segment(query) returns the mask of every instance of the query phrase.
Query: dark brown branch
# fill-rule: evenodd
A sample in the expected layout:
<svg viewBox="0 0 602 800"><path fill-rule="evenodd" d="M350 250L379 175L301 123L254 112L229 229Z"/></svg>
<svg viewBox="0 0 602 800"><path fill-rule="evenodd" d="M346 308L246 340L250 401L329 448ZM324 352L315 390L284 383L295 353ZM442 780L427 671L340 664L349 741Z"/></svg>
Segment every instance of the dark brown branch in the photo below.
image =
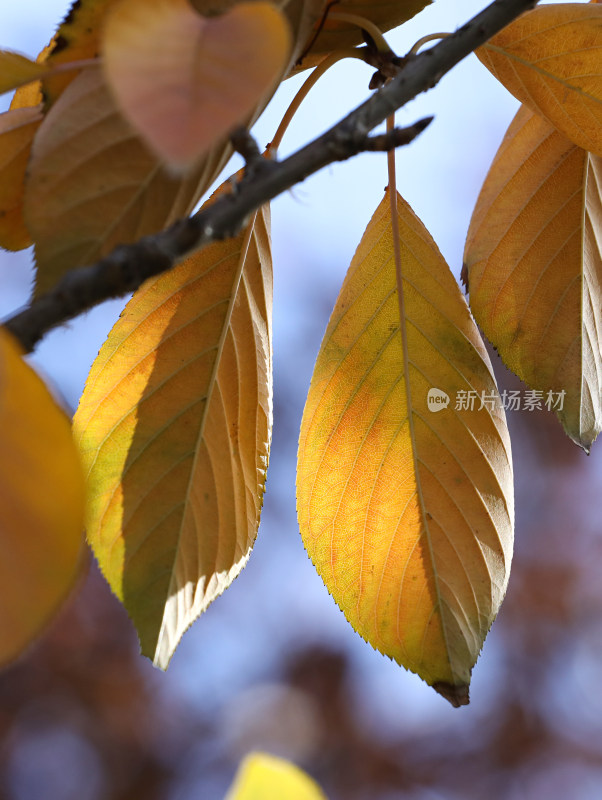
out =
<svg viewBox="0 0 602 800"><path fill-rule="evenodd" d="M122 296L138 288L145 280L167 270L190 253L214 241L235 235L253 211L331 163L349 158L361 152L390 148L398 136L400 144L406 143L429 123L423 120L405 131L392 132L389 138L368 134L394 112L421 93L435 86L445 73L522 13L536 5L538 0L496 0L492 4L452 35L418 55L410 57L396 78L324 134L283 161L265 161L267 168L258 170L251 180L240 181L234 192L221 198L208 208L186 220L182 220L163 232L143 239L135 244L120 247L96 264L71 271L52 290L6 322L6 327L13 332L27 351L31 351L46 332L107 299ZM253 159L248 139L242 137L239 146Z"/></svg>

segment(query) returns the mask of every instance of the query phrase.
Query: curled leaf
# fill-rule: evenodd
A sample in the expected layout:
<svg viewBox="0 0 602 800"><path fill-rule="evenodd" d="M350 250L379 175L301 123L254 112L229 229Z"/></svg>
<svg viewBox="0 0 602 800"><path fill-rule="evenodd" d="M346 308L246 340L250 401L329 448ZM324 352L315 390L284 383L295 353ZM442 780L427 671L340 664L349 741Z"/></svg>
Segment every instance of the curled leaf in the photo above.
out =
<svg viewBox="0 0 602 800"><path fill-rule="evenodd" d="M306 548L325 584L355 629L373 646L420 676L455 705L467 703L471 670L503 598L509 574L513 535L513 492L509 435L487 354L457 284L426 229L400 197L396 198L401 250L403 298L398 296L394 258L392 218L388 194L371 219L343 284L318 355L301 426L297 487L299 523Z"/></svg>
<svg viewBox="0 0 602 800"><path fill-rule="evenodd" d="M602 160L580 148L526 107L522 107L510 126L483 185L468 232L464 258L468 276L471 308L478 323L508 366L539 394L539 406L555 410L569 436L587 451L602 428L602 206Z"/></svg>

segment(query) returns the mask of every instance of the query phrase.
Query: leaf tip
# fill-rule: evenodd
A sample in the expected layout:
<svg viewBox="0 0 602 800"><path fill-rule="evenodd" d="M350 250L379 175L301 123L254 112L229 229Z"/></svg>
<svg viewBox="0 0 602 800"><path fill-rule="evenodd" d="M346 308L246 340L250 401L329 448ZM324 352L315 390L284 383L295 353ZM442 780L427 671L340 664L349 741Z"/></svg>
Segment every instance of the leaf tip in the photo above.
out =
<svg viewBox="0 0 602 800"><path fill-rule="evenodd" d="M464 684L456 685L441 681L432 684L432 688L449 702L453 707L458 708L469 704L469 684Z"/></svg>

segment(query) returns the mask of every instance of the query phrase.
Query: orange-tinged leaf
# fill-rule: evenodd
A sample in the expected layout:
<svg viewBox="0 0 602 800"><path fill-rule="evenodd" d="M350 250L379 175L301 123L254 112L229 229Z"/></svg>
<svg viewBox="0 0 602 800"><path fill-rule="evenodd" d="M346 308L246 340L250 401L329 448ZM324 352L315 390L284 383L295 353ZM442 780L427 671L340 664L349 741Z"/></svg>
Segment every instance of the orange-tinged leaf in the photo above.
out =
<svg viewBox="0 0 602 800"><path fill-rule="evenodd" d="M72 586L77 576L83 539L84 484L78 456L72 440L69 421L56 405L42 381L23 360L21 350L10 334L0 329L0 495L0 653L0 664L4 664L19 655L40 632L56 611Z"/></svg>
<svg viewBox="0 0 602 800"><path fill-rule="evenodd" d="M44 99L42 93L40 81L35 81L17 89L13 97L10 105L10 109L17 109L34 107L42 104Z"/></svg>
<svg viewBox="0 0 602 800"><path fill-rule="evenodd" d="M342 0L336 4L324 3L324 10L329 7L332 13L341 12L362 17L375 24L381 31L385 32L400 25L410 19L432 2L430 0ZM363 41L361 28L346 21L337 20L328 14L322 25L322 18L315 24L313 33L308 42L308 46L300 66L306 68L315 65L330 52L358 45Z"/></svg>
<svg viewBox="0 0 602 800"><path fill-rule="evenodd" d="M144 235L154 233L191 212L202 193L214 179L229 157L232 149L225 143L216 146L194 170L181 177L172 176L140 140L118 111L98 68L90 68L83 71L67 88L46 115L35 137L25 190L25 220L34 242L38 272L36 289L37 295L49 288L69 269L94 262L120 244L136 241Z"/></svg>
<svg viewBox="0 0 602 800"><path fill-rule="evenodd" d="M37 59L54 66L81 60L94 58L100 55L100 41L104 19L110 8L121 0L75 0L49 45ZM49 76L43 80L46 108L50 108L78 73L68 72Z"/></svg>
<svg viewBox="0 0 602 800"><path fill-rule="evenodd" d="M91 370L75 419L75 427L92 491L86 531L106 578L127 609L137 629L144 654L165 669L185 629L236 577L249 557L259 522L271 434L271 258L269 248L269 211L264 208L237 238L218 243L192 257L170 272L146 284L134 296L110 334Z"/></svg>
<svg viewBox="0 0 602 800"><path fill-rule="evenodd" d="M217 140L242 123L273 90L285 71L292 45L290 28L284 14L268 2L241 3L219 17L204 17L195 11L187 0L122 0L108 15L105 25L103 44L104 67L108 81L123 113L159 156L177 168L189 166Z"/></svg>
<svg viewBox="0 0 602 800"><path fill-rule="evenodd" d="M397 200L403 275L403 305L397 294L390 201L387 194L368 226L345 279L318 355L301 427L298 467L298 515L304 543L327 587L355 629L376 648L419 675L455 705L467 703L471 670L503 598L509 574L513 535L513 498L510 441L489 359L461 292L428 232L400 196Z"/></svg>
<svg viewBox="0 0 602 800"><path fill-rule="evenodd" d="M325 796L319 787L307 774L290 762L265 753L253 753L246 757L240 766L235 780L227 795L226 800L267 800L272 797L281 800L326 800Z"/></svg>
<svg viewBox="0 0 602 800"><path fill-rule="evenodd" d="M544 117L577 145L602 156L602 5L595 4L565 3L541 6L523 15L476 51L479 58L490 70L519 100Z"/></svg>
<svg viewBox="0 0 602 800"><path fill-rule="evenodd" d="M0 94L3 94L38 79L46 70L44 66L31 60L20 54L10 51L0 50Z"/></svg>
<svg viewBox="0 0 602 800"><path fill-rule="evenodd" d="M33 139L42 119L41 106L12 109L0 115L0 246L10 250L19 250L31 245L31 239L23 218L23 203L25 172Z"/></svg>
<svg viewBox="0 0 602 800"><path fill-rule="evenodd" d="M47 61L53 66L82 59L94 58L100 54L100 43L105 18L111 8L121 0L75 0L51 43L40 56L38 60ZM295 37L295 45L291 55L291 64L297 60L309 38L309 32L313 24L322 16L325 0L280 0L274 4L281 8L288 19ZM44 89L47 107L51 106L74 77L73 72L49 76L44 82ZM191 0L191 4L199 14L210 17L227 11L242 0Z"/></svg>
<svg viewBox="0 0 602 800"><path fill-rule="evenodd" d="M542 393L541 406L553 407L570 437L587 450L602 427L602 199L602 160L577 147L551 125L523 106L507 131L477 201L466 242L465 256L471 307L476 319L507 365L532 388Z"/></svg>

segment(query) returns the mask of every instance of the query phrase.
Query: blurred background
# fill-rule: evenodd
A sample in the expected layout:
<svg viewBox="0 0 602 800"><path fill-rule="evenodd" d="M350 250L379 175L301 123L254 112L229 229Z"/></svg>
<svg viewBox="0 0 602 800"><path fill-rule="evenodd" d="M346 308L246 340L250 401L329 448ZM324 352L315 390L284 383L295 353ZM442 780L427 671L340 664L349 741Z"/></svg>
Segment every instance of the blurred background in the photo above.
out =
<svg viewBox="0 0 602 800"><path fill-rule="evenodd" d="M313 177L273 204L274 269L275 427L266 499L258 541L245 571L186 634L166 675L139 656L135 632L90 559L85 576L47 632L17 663L0 673L0 800L222 800L242 756L257 748L291 759L315 776L331 800L596 800L602 796L602 546L598 506L602 482L602 453L598 444L589 458L569 442L554 417L544 412L509 412L517 492L516 553L507 597L474 672L470 706L455 710L418 679L371 649L352 630L331 599L303 550L295 515L294 482L297 434L315 356L343 276L387 181L385 157L365 155ZM436 120L414 145L397 153L399 189L430 230L455 274L459 276L465 233L482 180L518 104L471 56L432 90L398 114L399 125L433 113ZM32 360L70 409L75 409L90 365L123 303L112 301L45 338ZM319 84L296 118L280 152L286 154L325 129L366 97L371 70L356 62L335 67ZM25 0L0 5L0 45L35 56L68 9L68 0ZM484 6L482 0L439 0L387 39L402 54L424 33L453 30ZM30 253L0 253L0 313L5 316L28 300L32 275ZM267 143L302 78L287 81L254 131L261 145ZM520 386L493 357L501 386Z"/></svg>

